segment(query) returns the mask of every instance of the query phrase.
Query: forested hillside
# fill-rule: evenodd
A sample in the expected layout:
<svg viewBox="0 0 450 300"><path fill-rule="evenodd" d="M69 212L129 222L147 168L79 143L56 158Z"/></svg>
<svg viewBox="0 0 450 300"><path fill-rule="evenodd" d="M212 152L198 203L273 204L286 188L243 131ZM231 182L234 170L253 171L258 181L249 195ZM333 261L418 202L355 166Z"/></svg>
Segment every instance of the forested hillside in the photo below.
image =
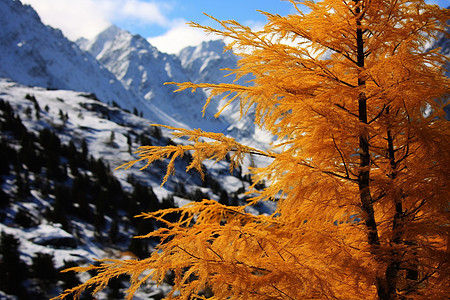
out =
<svg viewBox="0 0 450 300"><path fill-rule="evenodd" d="M244 187L250 185L250 177L237 172L229 174L227 163L206 167L207 173L204 183L194 171L186 176L184 170L192 158L188 155L175 166L180 175L163 188L158 187L165 170L165 162L161 163L143 174L135 171L112 171L133 156L133 151L140 145L175 145L182 140L171 140L167 133L156 127L148 127L148 121L118 107L110 107L97 100L93 94L83 94L67 91L52 91L21 86L10 81L1 80L0 85L0 127L2 134L0 141L0 154L3 158L0 165L0 229L2 233L0 251L0 291L5 295L14 295L22 299L47 299L55 296L63 290L81 281L71 273L58 273L64 268L89 262L104 256L146 258L158 241L135 239L131 237L146 233L160 227L162 223L134 218L138 213L176 207L189 202L211 197L224 204L236 204L243 200ZM120 299L125 285L119 281L105 294L114 294L115 299ZM165 288L156 288L150 285L142 295L163 294Z"/></svg>

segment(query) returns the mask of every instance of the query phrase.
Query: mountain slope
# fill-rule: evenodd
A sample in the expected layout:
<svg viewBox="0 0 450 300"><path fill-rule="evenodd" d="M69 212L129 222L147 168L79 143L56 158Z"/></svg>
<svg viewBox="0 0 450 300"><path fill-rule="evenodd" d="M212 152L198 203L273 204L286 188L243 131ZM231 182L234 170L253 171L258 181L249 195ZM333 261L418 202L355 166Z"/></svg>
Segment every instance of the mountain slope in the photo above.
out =
<svg viewBox="0 0 450 300"><path fill-rule="evenodd" d="M16 267L3 264L1 257L9 246L2 244L14 237L19 244L17 254L28 270L33 270L37 261L44 259L54 268L58 270L69 264L82 264L96 258L130 255L146 258L154 243L148 240L131 239L131 236L144 234L154 229L157 224L132 217L140 212L177 206L205 198L214 199L222 203L235 204L246 197L242 192L250 185L250 178L237 171L230 175L228 162L205 162L206 181L202 182L196 171L185 172L190 159L187 153L183 159L176 160L175 168L176 172L163 187L159 186L164 175L167 162L156 162L148 169L140 172L138 166L125 170L109 171L113 168L133 159L132 151L140 145L159 145L188 143L181 139L171 140L167 130L158 130L148 126L148 120L93 99L90 94L61 90L49 90L33 87L27 87L8 80L0 79L0 127L2 134L0 141L0 155L9 158L0 162L0 230L6 237L0 239L0 298L6 298L6 294L20 296L20 291L29 293L22 299L30 299L29 295L47 299L61 292L61 282L65 280L56 278L54 274L44 279L32 272L22 274L23 287L13 290L5 286L1 279L5 268L10 271ZM135 299L146 299L155 293L161 294L164 290L149 282ZM270 204L266 204L258 209L263 212L270 212ZM41 284L43 279L52 284Z"/></svg>
<svg viewBox="0 0 450 300"><path fill-rule="evenodd" d="M216 84L221 83L233 83L235 79L235 76L227 76L230 72L228 69L236 68L239 57L235 56L232 51L228 51L224 52L225 43L221 40L210 40L202 43L196 46L192 46L182 49L178 55L182 66L186 71L189 76L193 79L195 83L207 82ZM252 77L248 76L237 81L240 84L246 84L246 81L252 80Z"/></svg>

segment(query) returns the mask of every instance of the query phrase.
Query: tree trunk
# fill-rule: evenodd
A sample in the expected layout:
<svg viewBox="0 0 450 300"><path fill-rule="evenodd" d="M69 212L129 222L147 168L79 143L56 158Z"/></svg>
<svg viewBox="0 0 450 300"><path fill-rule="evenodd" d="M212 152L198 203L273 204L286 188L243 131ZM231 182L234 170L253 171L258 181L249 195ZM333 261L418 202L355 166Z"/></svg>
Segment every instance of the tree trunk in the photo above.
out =
<svg viewBox="0 0 450 300"><path fill-rule="evenodd" d="M375 221L372 196L370 190L370 150L369 135L366 127L368 123L367 112L367 99L365 94L362 90L358 97L359 117L361 123L361 130L359 138L360 154L360 171L358 175L358 182L360 194L361 206L364 213L365 213L364 218L368 233L368 240L370 245L379 245L379 240L376 222ZM364 68L364 46L363 33L361 27L361 22L359 18L357 21L357 63L359 68ZM365 87L365 79L358 73L358 86L361 90ZM360 8L356 7L356 14L360 14Z"/></svg>
<svg viewBox="0 0 450 300"><path fill-rule="evenodd" d="M361 122L361 130L359 134L360 158L360 171L358 175L358 183L360 195L361 207L364 214L363 216L368 234L368 242L371 246L374 255L377 255L377 249L380 244L376 221L375 219L372 196L370 190L370 165L371 161L370 152L370 144L368 131L367 102L367 98L364 92L365 80L361 74L361 71L364 67L364 57L365 59L364 46L363 31L361 27L361 21L363 16L357 2L356 13L359 17L356 22L357 28L356 32L357 54L357 64L360 69L358 73L358 87L360 90L358 97L359 121ZM398 271L398 266L393 262L388 266L384 275L377 276L376 281L377 294L380 300L395 300L395 294L396 279Z"/></svg>

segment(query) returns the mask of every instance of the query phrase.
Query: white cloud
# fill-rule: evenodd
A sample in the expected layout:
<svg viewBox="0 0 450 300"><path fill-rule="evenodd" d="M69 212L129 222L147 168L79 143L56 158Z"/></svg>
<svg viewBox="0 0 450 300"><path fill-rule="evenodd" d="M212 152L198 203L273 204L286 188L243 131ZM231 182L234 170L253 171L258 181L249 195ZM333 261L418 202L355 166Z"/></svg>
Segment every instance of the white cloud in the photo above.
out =
<svg viewBox="0 0 450 300"><path fill-rule="evenodd" d="M167 4L161 3L149 2L145 2L137 0L129 0L125 1L123 0L121 1L116 1L117 17L125 19L133 19L145 24L157 24L162 26L166 26L170 23L163 13L163 11L170 10L171 6Z"/></svg>
<svg viewBox="0 0 450 300"><path fill-rule="evenodd" d="M111 24L106 15L93 0L79 0L75 1L69 0L60 0L56 1L52 0L21 0L25 4L29 4L38 12L41 19L45 24L61 29L68 38L74 40L81 37L91 38Z"/></svg>
<svg viewBox="0 0 450 300"><path fill-rule="evenodd" d="M164 34L159 36L148 38L147 40L160 51L173 54L178 53L182 49L188 46L194 46L200 44L201 42L213 39L218 39L219 37L211 35L207 35L204 31L196 28L193 28L184 23L178 22Z"/></svg>
<svg viewBox="0 0 450 300"><path fill-rule="evenodd" d="M242 25L250 27L253 31L259 31L263 29L266 24L266 22L257 21L251 20L246 20Z"/></svg>
<svg viewBox="0 0 450 300"><path fill-rule="evenodd" d="M59 0L22 0L23 3L32 5L34 9L38 12L43 22L51 26L61 29L68 38L74 40L80 37L92 38L111 24L117 21L129 20L144 25L154 24L165 27L170 26L170 22L164 14L173 8L169 4L162 2L146 2L142 0Z"/></svg>

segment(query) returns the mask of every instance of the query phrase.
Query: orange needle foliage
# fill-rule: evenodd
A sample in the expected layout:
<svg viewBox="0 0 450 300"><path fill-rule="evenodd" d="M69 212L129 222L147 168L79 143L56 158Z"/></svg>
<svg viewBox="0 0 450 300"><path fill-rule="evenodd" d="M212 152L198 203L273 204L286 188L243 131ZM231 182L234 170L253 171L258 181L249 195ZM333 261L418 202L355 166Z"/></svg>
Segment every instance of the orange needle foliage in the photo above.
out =
<svg viewBox="0 0 450 300"><path fill-rule="evenodd" d="M175 271L175 284L167 299L207 299L199 293L207 287L213 294L209 299L444 299L448 297L450 273L449 269L450 123L444 119L443 104L448 100L450 81L444 75L443 67L448 59L434 50L424 52L425 44L439 32L443 32L450 15L449 10L427 5L421 0L327 0L317 3L305 1L311 12L304 15L298 8L296 14L285 16L264 13L269 21L262 31L255 32L233 21L218 21L224 30L192 25L234 40L228 47L237 50L242 58L234 72L237 77L252 73L255 78L252 86L179 83L179 89L210 88L212 96L223 94L230 101L240 101L242 114L252 105L256 107L256 123L279 137L279 144L269 151L252 149L222 135L174 128L176 136L184 135L191 138L192 146L141 147L138 160L171 159L164 182L173 169L173 160L192 150L194 159L189 168L201 169L201 162L206 159L222 160L230 152L233 167L240 163L244 155L257 154L272 158L269 166L253 170L257 179L264 179L271 184L251 200L249 205L269 199L277 201L277 209L272 216L246 214L245 207L227 207L211 200L190 204L181 208L141 214L145 218L152 218L165 222L167 226L150 233L142 238L157 237L162 241L148 259L137 261L105 260L99 267L74 268L75 271L97 270L99 274L77 287L63 293L61 298L93 286L103 288L110 278L123 274L131 275L129 297L148 277L161 283L167 271ZM178 222L164 221L164 216L175 211L181 216ZM299 2L289 0L296 9ZM131 167L136 161L124 166Z"/></svg>

